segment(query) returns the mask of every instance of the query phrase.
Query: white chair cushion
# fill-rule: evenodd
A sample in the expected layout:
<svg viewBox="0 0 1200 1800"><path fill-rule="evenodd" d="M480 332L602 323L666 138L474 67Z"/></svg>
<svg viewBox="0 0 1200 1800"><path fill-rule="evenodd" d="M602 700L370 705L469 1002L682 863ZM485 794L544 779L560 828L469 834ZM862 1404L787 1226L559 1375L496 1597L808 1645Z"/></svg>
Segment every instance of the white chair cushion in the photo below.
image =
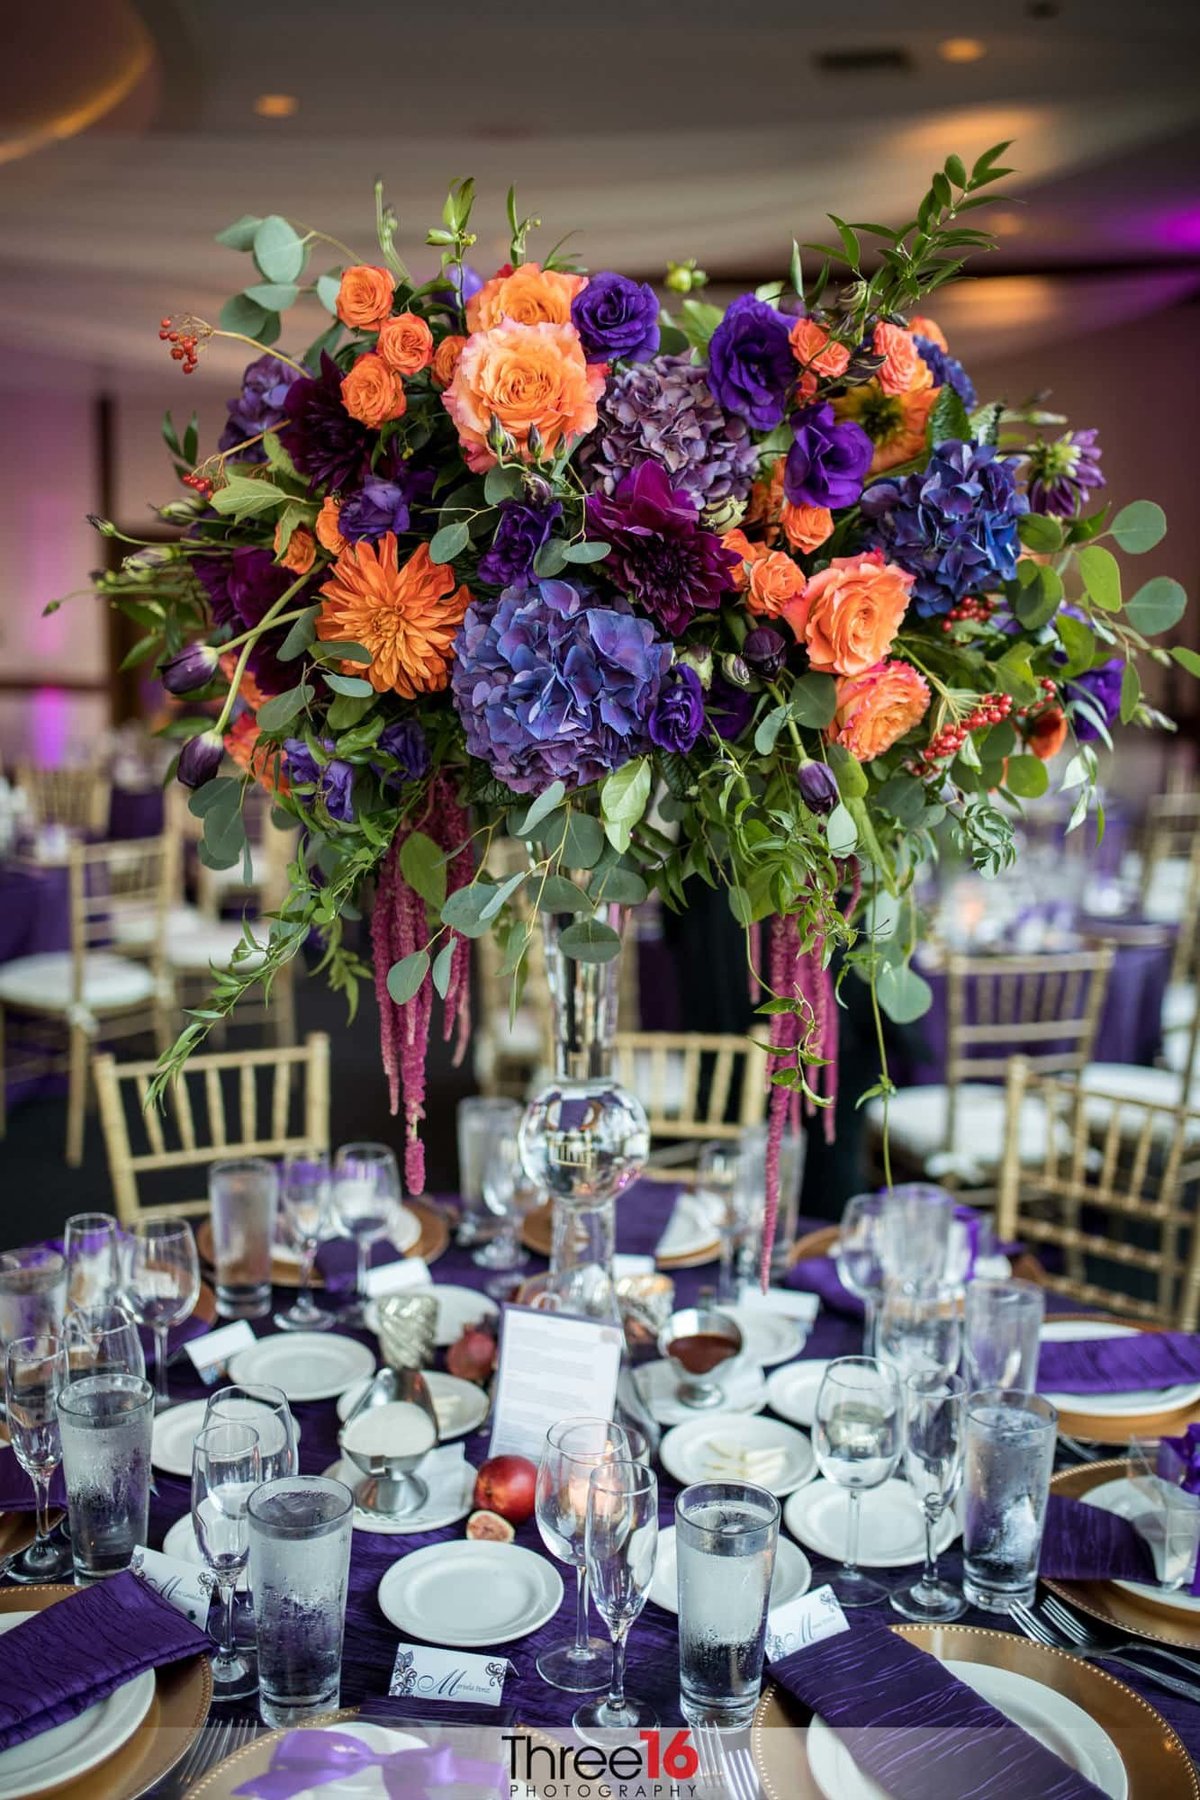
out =
<svg viewBox="0 0 1200 1800"><path fill-rule="evenodd" d="M238 921L210 921L198 915L190 929L181 929L168 936L166 948L167 961L171 968L183 972L205 972L212 968L225 969L230 966L236 949L243 941L243 927ZM264 961L263 952L257 951L238 963L239 969L254 969Z"/></svg>
<svg viewBox="0 0 1200 1800"><path fill-rule="evenodd" d="M891 1099L888 1110L889 1132L891 1143L938 1175L954 1174L966 1182L983 1182L1002 1157L1006 1118L1006 1100L1004 1086L966 1082L958 1087L954 1145L946 1149L949 1090L944 1084L930 1084L902 1089ZM1045 1158L1047 1146L1045 1112L1041 1102L1032 1096L1023 1103L1019 1131L1019 1153L1022 1163L1037 1163ZM866 1109L868 1120L877 1131L883 1128L883 1103L874 1098Z"/></svg>
<svg viewBox="0 0 1200 1800"><path fill-rule="evenodd" d="M1163 1033L1178 1033L1186 1035L1190 1029L1195 1018L1197 1007L1197 991L1194 983L1187 981L1176 981L1169 984L1164 999L1162 1018Z"/></svg>
<svg viewBox="0 0 1200 1800"><path fill-rule="evenodd" d="M72 985L73 967L71 952L52 952L17 959L0 967L0 1002L51 1012L67 1012L73 1003ZM85 958L82 1004L89 1012L100 1012L139 1004L154 995L155 983L150 971L143 965L120 956L96 952Z"/></svg>
<svg viewBox="0 0 1200 1800"><path fill-rule="evenodd" d="M154 940L156 922L153 917L145 915L122 916L118 913L111 921L112 938L118 943L130 948L148 948ZM203 915L194 907L183 905L168 909L165 925L167 941L173 936L190 934L203 920Z"/></svg>

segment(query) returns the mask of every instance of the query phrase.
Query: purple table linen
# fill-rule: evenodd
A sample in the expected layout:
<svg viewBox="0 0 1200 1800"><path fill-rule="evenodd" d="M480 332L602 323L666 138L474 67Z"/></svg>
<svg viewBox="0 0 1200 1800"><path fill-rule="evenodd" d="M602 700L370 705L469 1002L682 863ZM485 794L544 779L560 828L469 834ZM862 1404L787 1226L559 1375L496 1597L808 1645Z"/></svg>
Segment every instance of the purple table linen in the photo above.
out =
<svg viewBox="0 0 1200 1800"><path fill-rule="evenodd" d="M817 1294L827 1308L847 1319L862 1321L865 1314L864 1304L861 1298L851 1293L841 1282L834 1259L828 1256L819 1256L800 1260L791 1266L785 1279L789 1288Z"/></svg>
<svg viewBox="0 0 1200 1800"><path fill-rule="evenodd" d="M6 1445L0 1447L0 1512L32 1512L36 1509L32 1480L20 1464L13 1449ZM52 1476L50 1486L50 1505L60 1510L66 1506L65 1483L60 1465Z"/></svg>
<svg viewBox="0 0 1200 1800"><path fill-rule="evenodd" d="M1102 1508L1055 1494L1049 1498L1038 1570L1043 1577L1082 1581L1115 1579L1157 1584L1152 1552L1144 1539L1130 1522Z"/></svg>
<svg viewBox="0 0 1200 1800"><path fill-rule="evenodd" d="M1038 1381L1039 1390L1083 1395L1153 1390L1200 1381L1200 1334L1177 1332L1145 1333L1129 1336L1042 1344L1039 1354Z"/></svg>

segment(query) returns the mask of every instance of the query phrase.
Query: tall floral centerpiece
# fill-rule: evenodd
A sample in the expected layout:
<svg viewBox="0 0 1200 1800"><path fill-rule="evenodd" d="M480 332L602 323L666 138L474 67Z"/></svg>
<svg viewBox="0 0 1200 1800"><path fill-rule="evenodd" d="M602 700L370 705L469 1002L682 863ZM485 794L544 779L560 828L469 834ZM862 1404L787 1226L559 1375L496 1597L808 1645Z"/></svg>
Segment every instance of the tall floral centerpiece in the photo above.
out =
<svg viewBox="0 0 1200 1800"><path fill-rule="evenodd" d="M181 531L174 544L137 544L98 589L146 628L131 659L157 663L168 692L185 698L177 771L204 826L202 859L231 867L244 855L243 796L256 782L301 830L287 900L248 940L160 1066L165 1081L249 986L267 983L315 932L327 980L353 1003L360 980L374 978L392 1110L403 1109L408 1186L423 1188L424 1058L436 995L460 1055L468 1043L469 940L492 931L519 996L538 917L552 921L551 968L564 1041L558 1079L525 1121L526 1157L565 1206L608 1206L645 1158L645 1116L612 1082L604 1054L621 912L656 892L667 907L685 907L692 877L723 890L745 937L769 1046L768 1250L782 1130L803 1107L834 1115L838 1011L830 960L870 987L888 1098L881 1015L911 1021L930 998L910 959L918 935L913 878L945 830L986 876L1014 859L1013 820L1050 785L1047 759L1069 744L1062 780L1083 822L1113 725L1160 722L1143 697L1137 662L1184 612L1179 584L1156 577L1125 598L1117 554L1150 550L1166 527L1153 502L1107 507L1096 433L1001 398L982 401L923 301L991 241L976 224L1004 170L1000 145L968 167L950 155L909 221L896 229L832 219L833 241L793 250L788 277L716 306L694 262L668 268L665 305L647 282L528 250L533 227L509 194L510 260L484 278L471 267L473 183L456 184L429 239L439 267L421 282L395 253L396 220L377 196L378 248L365 256L277 215L240 218L218 241L248 259L242 286L214 324L163 319L160 334L186 375L216 336L244 341L254 353L213 452L201 454L196 422L165 434L184 491L159 513ZM370 906L372 969L346 928ZM527 847L528 869L500 871L503 837ZM292 322L324 308L323 328L306 349Z"/></svg>

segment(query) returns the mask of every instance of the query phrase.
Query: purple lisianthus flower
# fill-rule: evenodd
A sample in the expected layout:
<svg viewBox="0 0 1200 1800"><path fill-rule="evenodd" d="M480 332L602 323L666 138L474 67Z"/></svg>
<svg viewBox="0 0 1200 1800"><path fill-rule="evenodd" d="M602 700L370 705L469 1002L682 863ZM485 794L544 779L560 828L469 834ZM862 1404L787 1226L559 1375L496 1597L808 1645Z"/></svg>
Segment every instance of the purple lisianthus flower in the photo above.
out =
<svg viewBox="0 0 1200 1800"><path fill-rule="evenodd" d="M227 556L201 556L194 559L193 569L207 592L214 623L229 627L235 636L256 626L273 603L296 581L294 573L276 564L270 551L262 548L240 545ZM296 664L282 662L277 655L287 634L287 627L268 629L252 648L247 666L258 686L267 694L281 693L295 684ZM313 592L308 585L295 597L298 606L310 603L305 597Z"/></svg>
<svg viewBox="0 0 1200 1800"><path fill-rule="evenodd" d="M746 294L732 303L709 343L709 382L720 404L728 411L741 415L754 429L769 430L781 422L798 375L789 340L789 324L775 308Z"/></svg>
<svg viewBox="0 0 1200 1800"><path fill-rule="evenodd" d="M217 775L224 756L224 740L221 732L210 729L187 740L182 747L177 764L177 778L182 785L194 789L202 786Z"/></svg>
<svg viewBox="0 0 1200 1800"><path fill-rule="evenodd" d="M814 813L826 815L833 811L839 802L840 796L836 779L826 764L818 761L807 761L801 768L798 775L798 786L803 803Z"/></svg>
<svg viewBox="0 0 1200 1800"><path fill-rule="evenodd" d="M335 362L322 351L320 376L294 379L284 402L286 418L278 434L299 472L332 487L348 487L369 468L372 434L346 411L341 398L342 373Z"/></svg>
<svg viewBox="0 0 1200 1800"><path fill-rule="evenodd" d="M193 643L158 667L159 680L166 691L174 695L184 695L207 685L216 675L219 665L219 651L205 643Z"/></svg>
<svg viewBox="0 0 1200 1800"><path fill-rule="evenodd" d="M855 421L836 421L832 403L826 402L799 410L791 419L794 441L786 459L784 480L785 498L793 505L832 509L852 505L859 497L875 451L866 432Z"/></svg>
<svg viewBox="0 0 1200 1800"><path fill-rule="evenodd" d="M386 771L373 764L382 777L385 787L394 786L402 782L419 780L427 773L430 765L430 754L424 732L416 719L402 718L387 726L376 741L375 749L394 759L399 766L395 771Z"/></svg>
<svg viewBox="0 0 1200 1800"><path fill-rule="evenodd" d="M399 535L409 531L415 482L401 468L394 479L376 473L368 476L359 490L341 501L337 526L347 541L356 543L365 539L376 540L389 532Z"/></svg>
<svg viewBox="0 0 1200 1800"><path fill-rule="evenodd" d="M658 300L651 286L612 272L593 274L572 302L571 315L588 361L643 360L657 353L660 340Z"/></svg>
<svg viewBox="0 0 1200 1800"><path fill-rule="evenodd" d="M713 673L707 696L707 720L723 740L732 742L739 738L749 724L754 708L754 697L749 691L729 680L720 670Z"/></svg>
<svg viewBox="0 0 1200 1800"><path fill-rule="evenodd" d="M741 657L750 672L764 680L772 680L782 670L787 654L787 643L781 634L769 626L759 626L750 631L742 644Z"/></svg>
<svg viewBox="0 0 1200 1800"><path fill-rule="evenodd" d="M658 748L671 752L685 754L692 749L702 729L704 721L704 693L699 677L695 670L686 664L677 664L669 672L661 684L657 701L648 721L649 738Z"/></svg>
<svg viewBox="0 0 1200 1800"><path fill-rule="evenodd" d="M973 409L977 402L977 395L973 382L961 363L931 340L916 334L913 338L913 343L922 359L930 370L934 387L949 385L962 401L967 410Z"/></svg>
<svg viewBox="0 0 1200 1800"><path fill-rule="evenodd" d="M645 363L633 363L610 378L598 407L598 425L580 448L580 464L590 489L612 495L626 474L649 459L665 470L673 486L690 494L702 509L746 498L756 475L757 453L744 418L724 411L711 389L706 371L691 361L689 356L657 356Z"/></svg>
<svg viewBox="0 0 1200 1800"><path fill-rule="evenodd" d="M1073 709L1071 722L1077 741L1086 742L1098 740L1101 735L1092 713L1098 713L1109 730L1119 721L1122 683L1125 665L1122 659L1115 658L1077 675L1066 686L1065 693L1068 700L1082 700L1086 706Z"/></svg>
<svg viewBox="0 0 1200 1800"><path fill-rule="evenodd" d="M1062 517L1072 517L1079 513L1090 492L1107 484L1100 468L1101 451L1097 443L1098 431L1092 428L1069 432L1057 440L1039 442L1030 455L1027 472L1027 492L1030 510Z"/></svg>
<svg viewBox="0 0 1200 1800"><path fill-rule="evenodd" d="M862 510L869 527L868 547L880 548L888 559L914 576L913 606L924 617L943 615L966 596L987 594L1015 576L1019 547L1016 521L1028 511L1028 503L1016 486L1016 463L1000 456L995 446L949 440L935 447L926 470L872 483L863 495Z"/></svg>
<svg viewBox="0 0 1200 1800"><path fill-rule="evenodd" d="M241 393L229 401L227 421L218 442L218 448L224 451L234 450L248 440L276 428L284 419L288 393L296 378L295 369L268 353L251 362L244 371ZM242 451L240 459L247 462L265 462L266 453L262 445L257 443Z"/></svg>
<svg viewBox="0 0 1200 1800"><path fill-rule="evenodd" d="M669 646L620 598L604 600L561 579L508 589L495 600L473 600L458 634L451 678L454 703L463 727L469 753L485 762L499 779L519 793L540 793L557 778L570 789L595 781L649 748L648 724L672 659Z"/></svg>
<svg viewBox="0 0 1200 1800"><path fill-rule="evenodd" d="M324 764L319 763L304 740L288 738L284 742L287 774L290 782L315 786L331 818L346 823L352 822L355 816L352 793L354 771L351 764L336 758ZM322 749L330 753L336 748L332 740L323 740Z"/></svg>
<svg viewBox="0 0 1200 1800"><path fill-rule="evenodd" d="M534 558L551 533L562 512L561 504L556 501L545 507L516 501L502 503L492 544L480 559L478 570L480 580L488 585L502 588L531 580Z"/></svg>
<svg viewBox="0 0 1200 1800"><path fill-rule="evenodd" d="M673 635L680 635L698 610L716 611L739 559L714 534L701 528L694 499L673 487L659 464L645 461L624 478L612 497L594 494L586 501L586 527L589 538L606 542L612 547L604 566L606 576L662 622Z"/></svg>

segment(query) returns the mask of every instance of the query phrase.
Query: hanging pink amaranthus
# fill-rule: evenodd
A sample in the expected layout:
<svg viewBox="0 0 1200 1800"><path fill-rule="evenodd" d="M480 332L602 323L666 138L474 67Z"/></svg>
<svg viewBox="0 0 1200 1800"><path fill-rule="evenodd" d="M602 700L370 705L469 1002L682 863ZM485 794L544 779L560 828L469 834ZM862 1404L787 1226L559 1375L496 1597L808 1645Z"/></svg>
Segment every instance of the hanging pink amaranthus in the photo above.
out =
<svg viewBox="0 0 1200 1800"><path fill-rule="evenodd" d="M395 1116L403 1099L406 1128L404 1161L406 1187L418 1196L425 1187L425 1160L419 1125L425 1116L426 1066L434 986L428 973L412 998L398 1006L386 986L389 968L429 943L429 927L426 900L405 880L400 863L402 845L412 830L421 829L446 853L447 894L454 892L471 882L473 869L468 820L449 780L441 774L433 779L426 814L400 825L380 865L371 929L383 1064L388 1078L390 1111ZM444 1037L447 1041L457 1026L454 1060L457 1065L466 1050L470 1032L469 942L458 933L451 932L451 963L444 1003Z"/></svg>

